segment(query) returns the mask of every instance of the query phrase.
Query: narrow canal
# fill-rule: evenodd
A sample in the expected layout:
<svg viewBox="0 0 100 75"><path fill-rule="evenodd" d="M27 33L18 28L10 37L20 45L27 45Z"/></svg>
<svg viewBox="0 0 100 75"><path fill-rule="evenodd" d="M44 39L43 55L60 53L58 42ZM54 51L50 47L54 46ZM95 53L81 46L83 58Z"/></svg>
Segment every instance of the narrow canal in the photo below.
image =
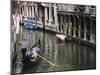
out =
<svg viewBox="0 0 100 75"><path fill-rule="evenodd" d="M95 69L96 67L96 49L83 45L80 44L75 42L68 42L60 43L55 35L55 34L46 31L44 32L41 30L34 31L25 29L22 27L20 31L20 35L18 40L20 40L24 37L29 41L31 42L30 47L35 44L38 40L39 39L40 39L42 47L42 52L41 56L42 56L46 59L55 64L57 65L55 66L50 65L48 62L47 62L42 59L41 60L38 65L33 66L35 65L31 65L31 67L25 67L20 64L20 48L18 45L18 55L16 63L17 63L16 66L16 73L30 73L43 72L60 71L78 70L80 70Z"/></svg>

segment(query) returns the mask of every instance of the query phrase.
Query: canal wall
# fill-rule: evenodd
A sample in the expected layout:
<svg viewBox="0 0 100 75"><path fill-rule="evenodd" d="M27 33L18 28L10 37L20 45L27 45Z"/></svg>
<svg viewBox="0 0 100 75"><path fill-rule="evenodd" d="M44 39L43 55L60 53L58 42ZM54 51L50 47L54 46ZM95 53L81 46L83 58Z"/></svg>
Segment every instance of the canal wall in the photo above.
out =
<svg viewBox="0 0 100 75"><path fill-rule="evenodd" d="M86 44L91 44L96 45L96 7L91 5L79 5L65 4L49 3L44 3L32 2L28 2L22 1L20 2L16 2L19 8L19 12L21 21L23 23L25 21L29 21L36 22L38 27L41 29L45 29L46 31L60 33L66 35L66 37L71 37L72 39L81 41L85 43Z"/></svg>

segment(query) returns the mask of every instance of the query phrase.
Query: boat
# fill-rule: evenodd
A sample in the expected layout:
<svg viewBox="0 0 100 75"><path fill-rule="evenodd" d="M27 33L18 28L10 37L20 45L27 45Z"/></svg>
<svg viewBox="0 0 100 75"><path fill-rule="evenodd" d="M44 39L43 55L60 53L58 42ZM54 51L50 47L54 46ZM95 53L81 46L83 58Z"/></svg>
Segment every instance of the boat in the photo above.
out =
<svg viewBox="0 0 100 75"><path fill-rule="evenodd" d="M69 36L65 36L67 35L57 33L56 36L57 37L59 41L63 43L63 42L67 41L67 42L72 40L73 39Z"/></svg>
<svg viewBox="0 0 100 75"><path fill-rule="evenodd" d="M37 26L35 22L27 21L25 21L24 24L25 28L28 29L35 29L33 30L37 29Z"/></svg>
<svg viewBox="0 0 100 75"><path fill-rule="evenodd" d="M63 42L65 41L66 35L60 34L56 34L56 37Z"/></svg>
<svg viewBox="0 0 100 75"><path fill-rule="evenodd" d="M41 60L42 59L38 56L37 57L35 61L31 61L31 53L35 51L39 56L40 54L41 56L41 47L40 40L38 40L38 42L34 45L33 46L31 49L28 49L27 54L29 51L29 54L25 56L27 57L25 58L23 63L22 66L23 67L20 74L31 73L35 71L36 70L37 70L39 64L40 66ZM34 69L34 70L33 71L33 69Z"/></svg>
<svg viewBox="0 0 100 75"><path fill-rule="evenodd" d="M34 45L33 46L30 50L29 48L27 52L26 51L26 56L24 62L24 64L34 64L39 61L41 61L39 59L41 58L38 57L38 53L40 56L41 52L41 47L40 40L38 40L38 42Z"/></svg>

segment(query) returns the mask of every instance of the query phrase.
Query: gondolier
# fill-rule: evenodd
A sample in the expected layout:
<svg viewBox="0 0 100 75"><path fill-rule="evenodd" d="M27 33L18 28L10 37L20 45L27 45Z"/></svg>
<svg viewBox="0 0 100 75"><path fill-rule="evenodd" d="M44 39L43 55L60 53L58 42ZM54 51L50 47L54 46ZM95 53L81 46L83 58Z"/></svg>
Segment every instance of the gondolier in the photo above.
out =
<svg viewBox="0 0 100 75"><path fill-rule="evenodd" d="M21 46L22 59L22 61L24 61L26 56L27 49L29 46L29 40L28 42L25 38L21 41L19 41L19 43Z"/></svg>

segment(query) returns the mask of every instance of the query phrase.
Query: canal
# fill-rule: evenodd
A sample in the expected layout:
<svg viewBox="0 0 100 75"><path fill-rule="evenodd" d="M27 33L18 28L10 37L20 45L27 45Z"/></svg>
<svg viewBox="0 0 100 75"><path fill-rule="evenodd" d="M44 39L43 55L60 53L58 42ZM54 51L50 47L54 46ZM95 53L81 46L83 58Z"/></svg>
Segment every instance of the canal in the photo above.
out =
<svg viewBox="0 0 100 75"><path fill-rule="evenodd" d="M41 56L48 60L49 61L55 64L55 66L53 66L46 61L42 59L41 60L39 63L40 64L35 65L31 65L31 67L24 67L20 61L21 59L21 54L20 47L18 44L17 49L17 54L16 67L14 71L17 73L31 73L44 72L61 71L65 71L78 70L82 70L95 69L96 67L96 49L94 48L89 47L85 45L82 45L76 42L71 41L71 42L68 41L61 43L55 35L55 34L50 32L39 30L35 31L31 30L28 30L22 27L21 27L18 39L19 40L23 39L21 38L26 38L27 40L31 42L30 47L32 47L32 45L33 45L40 39L42 47L42 52Z"/></svg>

